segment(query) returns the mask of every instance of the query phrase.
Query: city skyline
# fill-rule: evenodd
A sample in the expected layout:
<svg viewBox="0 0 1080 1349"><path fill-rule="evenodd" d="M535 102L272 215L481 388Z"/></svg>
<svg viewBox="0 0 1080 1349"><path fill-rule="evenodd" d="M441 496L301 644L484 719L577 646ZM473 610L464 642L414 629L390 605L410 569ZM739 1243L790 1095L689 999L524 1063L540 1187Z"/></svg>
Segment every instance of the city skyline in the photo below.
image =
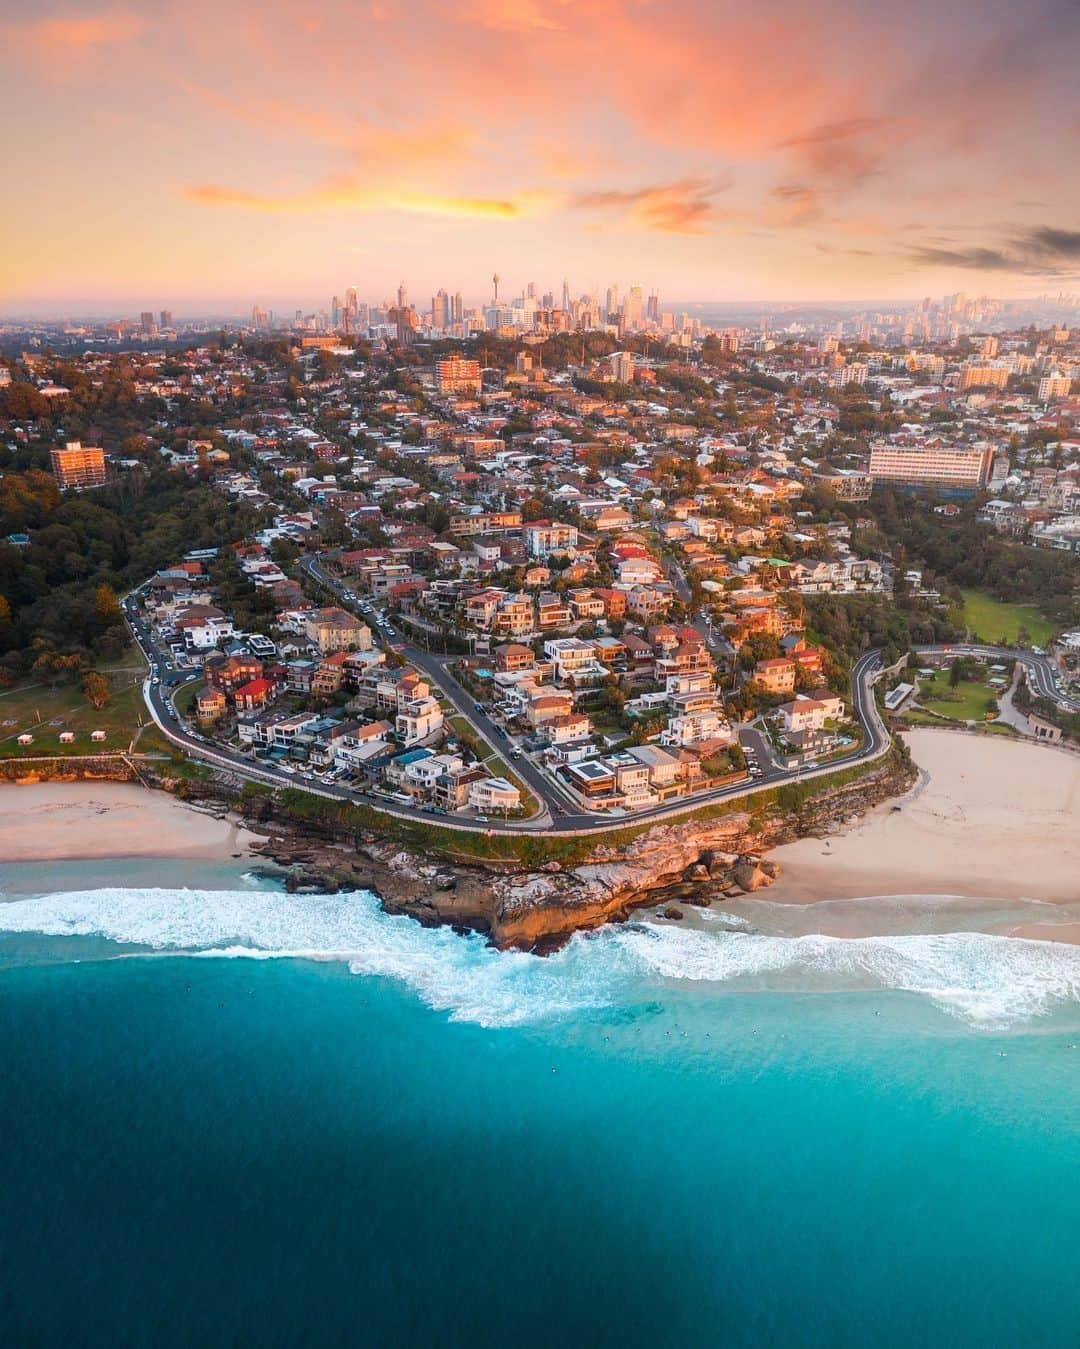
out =
<svg viewBox="0 0 1080 1349"><path fill-rule="evenodd" d="M780 17L701 3L657 5L607 0L581 11L551 0L476 0L450 8L379 1L363 8L333 2L299 21L284 6L239 4L223 15L203 4L10 6L0 30L16 59L10 93L27 132L11 139L18 193L8 218L10 242L0 274L0 312L34 314L145 307L156 294L178 312L245 312L255 296L266 305L325 305L343 273L373 299L403 275L416 295L431 295L451 281L474 304L487 298L494 270L512 295L527 282L601 292L617 276L681 302L902 301L957 290L1009 298L1072 289L1080 268L1079 187L1060 167L1078 125L1070 79L1079 22L1075 6L1052 0L1030 15L1000 4L918 5L890 14L842 2Z"/></svg>

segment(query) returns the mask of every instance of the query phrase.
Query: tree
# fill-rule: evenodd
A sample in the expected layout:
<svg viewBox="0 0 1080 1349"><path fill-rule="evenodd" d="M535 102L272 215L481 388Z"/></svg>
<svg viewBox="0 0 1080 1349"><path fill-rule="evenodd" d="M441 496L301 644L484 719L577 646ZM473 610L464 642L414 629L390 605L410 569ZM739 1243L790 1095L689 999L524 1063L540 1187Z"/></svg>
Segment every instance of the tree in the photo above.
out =
<svg viewBox="0 0 1080 1349"><path fill-rule="evenodd" d="M81 688L84 695L94 708L99 710L107 704L111 697L111 688L107 679L97 671L89 670L83 676Z"/></svg>
<svg viewBox="0 0 1080 1349"><path fill-rule="evenodd" d="M949 684L951 688L956 688L961 681L962 675L961 666L958 658L953 660L950 667Z"/></svg>
<svg viewBox="0 0 1080 1349"><path fill-rule="evenodd" d="M103 583L95 589L93 604L95 617L104 629L110 627L121 621L121 612L118 598L112 586L107 583Z"/></svg>

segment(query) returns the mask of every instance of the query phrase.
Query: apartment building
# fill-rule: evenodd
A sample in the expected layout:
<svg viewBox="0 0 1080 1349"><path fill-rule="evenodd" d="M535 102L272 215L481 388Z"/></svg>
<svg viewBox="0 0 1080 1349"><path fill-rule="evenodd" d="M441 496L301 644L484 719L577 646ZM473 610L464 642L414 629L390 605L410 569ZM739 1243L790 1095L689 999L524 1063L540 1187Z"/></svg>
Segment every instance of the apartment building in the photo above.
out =
<svg viewBox="0 0 1080 1349"><path fill-rule="evenodd" d="M531 558L544 559L555 553L566 552L576 547L578 542L578 531L576 526L566 523L547 520L537 520L524 526L523 535L526 551Z"/></svg>
<svg viewBox="0 0 1080 1349"><path fill-rule="evenodd" d="M913 484L936 484L969 490L980 490L989 480L993 469L994 453L993 449L937 445L903 446L878 443L871 446L869 473L874 482L893 482Z"/></svg>
<svg viewBox="0 0 1080 1349"><path fill-rule="evenodd" d="M105 456L103 448L82 446L81 442L71 441L62 448L57 447L50 450L50 456L52 472L60 488L80 490L104 485L106 478Z"/></svg>
<svg viewBox="0 0 1080 1349"><path fill-rule="evenodd" d="M305 615L304 630L307 638L315 644L321 654L326 655L339 651L356 650L370 650L372 646L372 633L367 624L340 608L330 607Z"/></svg>

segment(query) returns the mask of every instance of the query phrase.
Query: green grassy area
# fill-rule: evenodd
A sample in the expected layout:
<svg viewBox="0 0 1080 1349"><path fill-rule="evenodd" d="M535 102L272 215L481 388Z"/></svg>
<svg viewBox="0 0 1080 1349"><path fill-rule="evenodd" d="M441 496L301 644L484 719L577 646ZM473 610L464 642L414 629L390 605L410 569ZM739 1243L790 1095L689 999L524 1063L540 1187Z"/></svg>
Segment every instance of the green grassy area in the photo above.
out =
<svg viewBox="0 0 1080 1349"><path fill-rule="evenodd" d="M976 590L963 590L964 603L958 623L971 632L973 636L991 644L1018 645L1021 629L1026 631L1028 644L1045 646L1054 635L1055 627L1035 606L1000 601Z"/></svg>
<svg viewBox="0 0 1080 1349"><path fill-rule="evenodd" d="M197 695L205 687L200 681L194 680L189 683L180 687L175 694L173 701L175 706L182 716L193 713Z"/></svg>
<svg viewBox="0 0 1080 1349"><path fill-rule="evenodd" d="M51 687L46 683L30 680L9 690L0 691L0 757L30 757L44 755L81 755L93 752L127 750L142 723L149 720L140 690L146 667L129 655L124 663L98 666L98 670L109 682L111 694L108 704L96 710L83 695L79 681ZM32 745L24 747L17 744L18 735L29 732L34 738ZM59 735L67 730L75 733L74 743L61 745ZM91 732L104 729L106 736L104 742L92 742Z"/></svg>
<svg viewBox="0 0 1080 1349"><path fill-rule="evenodd" d="M978 681L963 680L954 688L949 684L950 672L945 668L928 679L920 679L918 699L921 705L929 711L955 720L966 721L983 721L990 701L1000 698L1005 689L995 689L985 682L985 677Z"/></svg>

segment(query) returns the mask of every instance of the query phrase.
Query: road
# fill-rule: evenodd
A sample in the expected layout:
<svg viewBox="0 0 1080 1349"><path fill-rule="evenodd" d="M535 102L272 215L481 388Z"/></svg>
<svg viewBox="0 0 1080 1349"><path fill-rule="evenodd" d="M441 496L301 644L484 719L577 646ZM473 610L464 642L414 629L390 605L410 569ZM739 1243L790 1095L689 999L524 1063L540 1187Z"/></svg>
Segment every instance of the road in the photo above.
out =
<svg viewBox="0 0 1080 1349"><path fill-rule="evenodd" d="M1059 683L1056 669L1047 657L1027 650L968 643L957 643L949 645L921 646L914 649L918 655L943 657L969 655L997 661L1015 660L1023 664L1027 671L1030 685L1034 694L1048 699L1071 713L1080 713L1080 700L1072 698L1064 692Z"/></svg>
<svg viewBox="0 0 1080 1349"><path fill-rule="evenodd" d="M863 729L864 741L857 748L821 767L788 771L770 763L756 780L736 783L674 802L617 816L588 814L572 807L549 776L524 757L514 761L514 769L542 804L541 814L526 820L471 819L433 815L429 811L384 801L340 785L311 782L202 736L184 726L171 702L177 687L201 676L177 668L168 649L156 638L133 605L125 600L125 615L137 642L157 672L144 683L144 699L154 721L166 737L195 758L249 780L275 786L298 788L326 798L363 804L394 817L449 828L485 833L582 834L677 818L712 804L753 795L789 782L804 781L883 756L891 742L874 700L873 681L879 669L879 652L868 652L856 663L851 676L853 713ZM502 757L512 745L486 711L479 710L447 668L447 658L439 658L411 644L394 641L393 646L435 682L448 701L468 720L475 734ZM303 561L311 577L329 588L345 608L341 585L328 575L312 557Z"/></svg>

